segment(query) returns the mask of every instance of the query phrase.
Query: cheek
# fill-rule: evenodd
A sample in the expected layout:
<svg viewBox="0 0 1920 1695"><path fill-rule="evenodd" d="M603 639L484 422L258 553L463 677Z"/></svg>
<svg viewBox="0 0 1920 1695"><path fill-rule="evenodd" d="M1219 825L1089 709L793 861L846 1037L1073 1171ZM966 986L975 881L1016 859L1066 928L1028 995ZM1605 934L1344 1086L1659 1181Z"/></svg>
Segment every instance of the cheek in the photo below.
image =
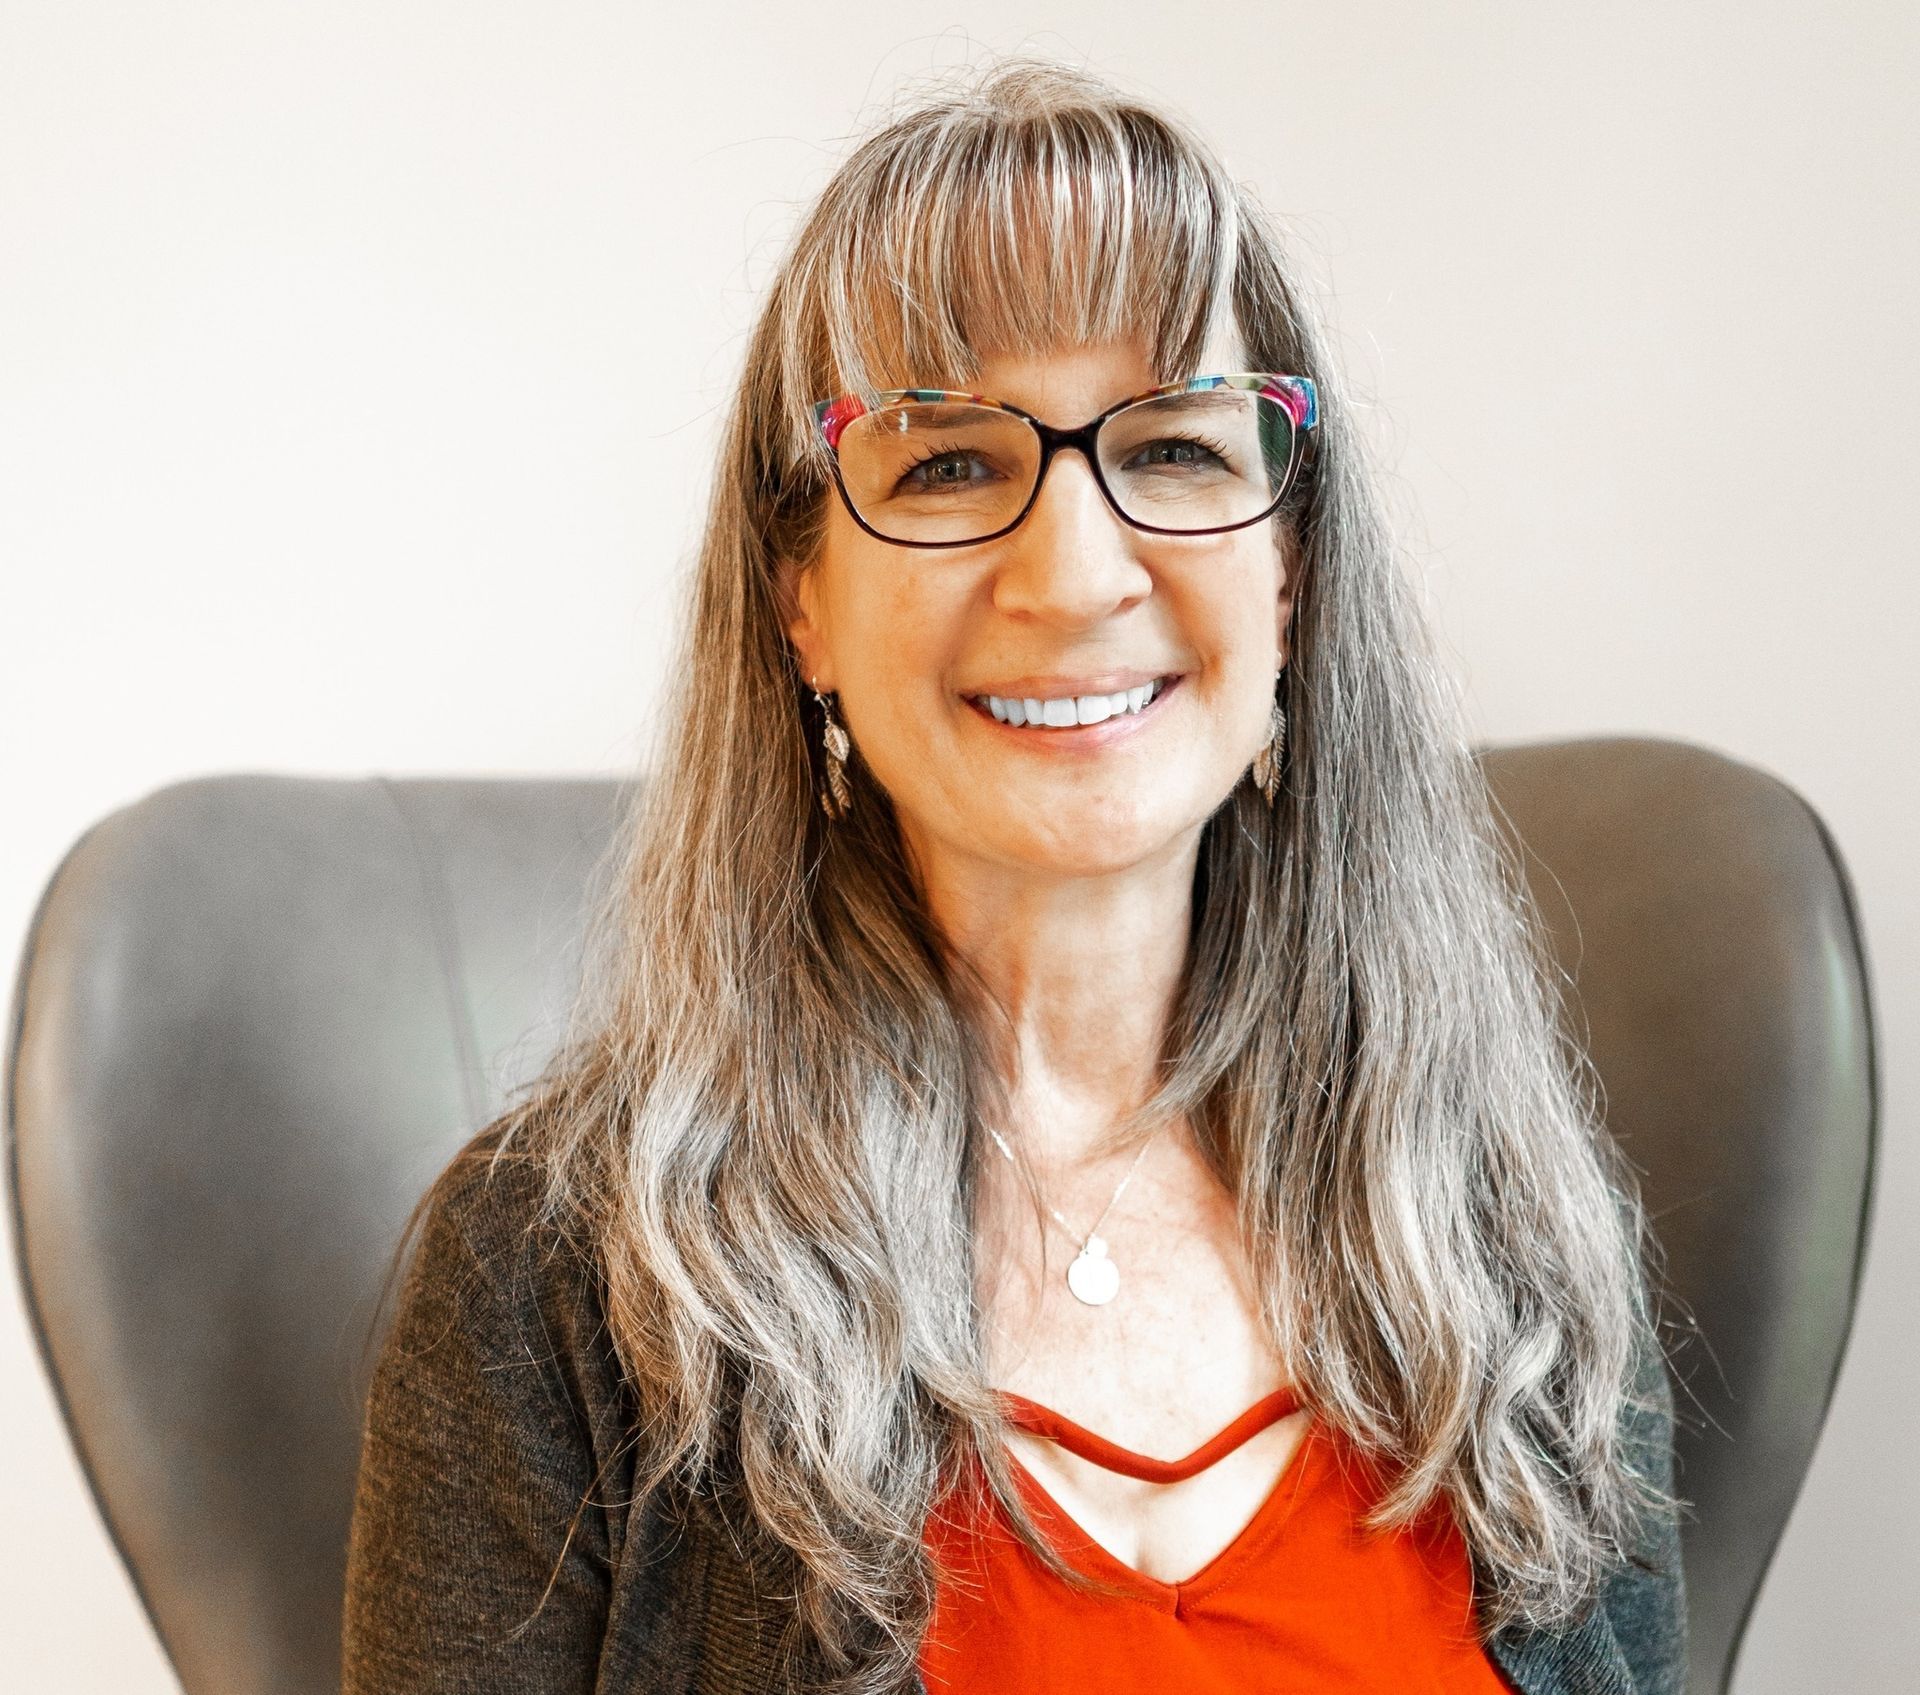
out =
<svg viewBox="0 0 1920 1695"><path fill-rule="evenodd" d="M916 590L911 583L893 582L866 596L858 612L858 637L861 648L860 668L873 680L891 692L936 684L950 662L952 620L944 614L937 597Z"/></svg>
<svg viewBox="0 0 1920 1695"><path fill-rule="evenodd" d="M892 572L873 571L843 608L841 658L848 684L848 708L862 723L853 731L871 746L877 743L907 750L924 739L938 722L949 681L957 676L966 652L966 605L951 585L928 579L924 573L902 572L894 559L871 563L896 566Z"/></svg>
<svg viewBox="0 0 1920 1695"><path fill-rule="evenodd" d="M1228 767L1251 757L1270 738L1276 674L1283 664L1290 609L1283 599L1289 588L1290 559L1264 536L1252 545L1237 549L1214 581L1219 593L1207 596L1207 657L1214 668L1213 718L1220 757Z"/></svg>
<svg viewBox="0 0 1920 1695"><path fill-rule="evenodd" d="M874 555L875 542L857 534L851 538L836 535L829 598L835 659L850 683L885 669L891 648L915 628L913 583L909 574L899 570L898 561Z"/></svg>
<svg viewBox="0 0 1920 1695"><path fill-rule="evenodd" d="M1282 599L1287 564L1270 543L1260 539L1213 560L1183 614L1191 622L1194 641L1212 650L1215 661L1233 676L1265 670L1270 675L1278 660L1278 638L1288 614Z"/></svg>

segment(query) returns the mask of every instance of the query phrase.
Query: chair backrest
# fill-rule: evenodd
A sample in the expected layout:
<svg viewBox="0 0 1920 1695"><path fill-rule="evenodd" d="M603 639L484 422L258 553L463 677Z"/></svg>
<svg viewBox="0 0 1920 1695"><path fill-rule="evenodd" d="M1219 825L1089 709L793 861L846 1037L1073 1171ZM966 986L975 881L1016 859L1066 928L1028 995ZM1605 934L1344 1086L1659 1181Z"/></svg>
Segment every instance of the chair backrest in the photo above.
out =
<svg viewBox="0 0 1920 1695"><path fill-rule="evenodd" d="M1523 849L1528 881L1570 984L1568 1017L1593 1059L1604 1092L1608 1127L1638 1167L1654 1229L1667 1256L1665 1334L1675 1381L1677 1486L1697 1516L1683 1527L1691 1644L1690 1695L1723 1695L1741 1637L1808 1467L1839 1369L1863 1267L1877 1147L1877 1074L1866 962L1850 881L1836 845L1816 813L1781 781L1686 743L1626 738L1503 748L1484 757L1492 789Z"/></svg>
<svg viewBox="0 0 1920 1695"><path fill-rule="evenodd" d="M450 1155L549 1054L577 974L583 897L614 831L619 799L611 781L312 780L233 775L173 785L103 819L70 850L44 894L17 981L9 1115L16 1242L41 1348L97 1502L187 1695L338 1695L346 1532L358 1457L365 1345L383 1273L409 1209Z"/></svg>
<svg viewBox="0 0 1920 1695"><path fill-rule="evenodd" d="M50 881L20 961L8 1058L9 1181L22 1280L44 1358L100 1509L188 1695L333 1695L367 1349L383 1272L409 1208L447 1158L551 1052L579 968L581 929L627 798L612 781L310 780L241 775L175 784L109 816L79 840ZM1610 1125L1640 1166L1669 1264L1683 1492L1696 1695L1718 1695L1822 1423L1853 1309L1873 1167L1874 1075L1865 970L1844 869L1824 828L1791 790L1746 766L1675 743L1615 739L1494 750L1485 762L1574 988L1570 1013L1589 1040L1608 1095Z"/></svg>

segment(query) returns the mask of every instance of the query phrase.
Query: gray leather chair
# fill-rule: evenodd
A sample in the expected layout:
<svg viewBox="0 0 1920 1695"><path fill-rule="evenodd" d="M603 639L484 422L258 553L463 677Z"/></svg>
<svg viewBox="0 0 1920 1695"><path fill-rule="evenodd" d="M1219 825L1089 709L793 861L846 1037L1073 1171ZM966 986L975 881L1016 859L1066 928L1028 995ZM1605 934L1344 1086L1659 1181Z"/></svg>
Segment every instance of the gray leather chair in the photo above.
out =
<svg viewBox="0 0 1920 1695"><path fill-rule="evenodd" d="M343 1570L367 1357L381 1274L409 1207L448 1156L550 1052L578 969L582 912L605 871L623 797L612 781L328 780L235 775L176 784L108 816L79 840L48 885L19 965L8 1061L9 1180L22 1278L41 1350L101 1512L188 1695L325 1695L336 1690ZM1498 749L1485 762L1574 990L1568 1009L1605 1082L1610 1126L1639 1166L1668 1262L1668 1332L1676 1381L1696 1695L1725 1691L1738 1642L1820 1432L1852 1316L1876 1158L1875 1068L1865 963L1847 877L1832 840L1803 800L1764 773L1689 745L1621 738Z"/></svg>

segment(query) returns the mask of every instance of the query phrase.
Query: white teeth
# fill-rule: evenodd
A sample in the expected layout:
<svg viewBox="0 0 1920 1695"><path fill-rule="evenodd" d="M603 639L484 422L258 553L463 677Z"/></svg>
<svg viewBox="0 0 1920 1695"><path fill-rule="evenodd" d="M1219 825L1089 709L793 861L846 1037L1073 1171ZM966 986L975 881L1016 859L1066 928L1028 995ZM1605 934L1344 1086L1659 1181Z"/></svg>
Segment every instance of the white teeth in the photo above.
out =
<svg viewBox="0 0 1920 1695"><path fill-rule="evenodd" d="M1124 691L1042 701L1036 698L979 696L996 719L1020 728L1029 725L1059 728L1098 723L1109 717L1140 712L1162 691L1163 683L1155 680Z"/></svg>

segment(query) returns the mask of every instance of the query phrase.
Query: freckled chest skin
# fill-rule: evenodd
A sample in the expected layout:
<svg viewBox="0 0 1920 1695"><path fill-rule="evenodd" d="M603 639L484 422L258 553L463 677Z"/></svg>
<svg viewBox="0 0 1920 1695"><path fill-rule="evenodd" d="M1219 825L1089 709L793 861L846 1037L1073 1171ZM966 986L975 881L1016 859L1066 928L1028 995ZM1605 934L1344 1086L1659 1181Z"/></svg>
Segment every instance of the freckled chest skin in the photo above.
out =
<svg viewBox="0 0 1920 1695"><path fill-rule="evenodd" d="M1136 1452L1162 1459L1183 1458L1291 1377L1264 1334L1239 1244L1231 1200L1189 1145L1164 1138L1152 1148L1102 1231L1121 1270L1121 1293L1106 1307L1085 1307L1068 1290L1063 1273L1074 1252L1065 1231L1047 1221L1044 1270L1028 1197L1002 1161L984 1184L977 1227L981 1293L991 1379ZM1233 1541L1291 1461L1310 1421L1304 1409L1277 1423L1196 1477L1174 1484L1147 1483L1103 1469L1043 1439L1016 1432L1014 1454L1081 1527L1123 1562L1163 1582L1185 1581ZM1126 1168L1123 1159L1078 1185L1060 1211L1080 1229L1092 1221Z"/></svg>

